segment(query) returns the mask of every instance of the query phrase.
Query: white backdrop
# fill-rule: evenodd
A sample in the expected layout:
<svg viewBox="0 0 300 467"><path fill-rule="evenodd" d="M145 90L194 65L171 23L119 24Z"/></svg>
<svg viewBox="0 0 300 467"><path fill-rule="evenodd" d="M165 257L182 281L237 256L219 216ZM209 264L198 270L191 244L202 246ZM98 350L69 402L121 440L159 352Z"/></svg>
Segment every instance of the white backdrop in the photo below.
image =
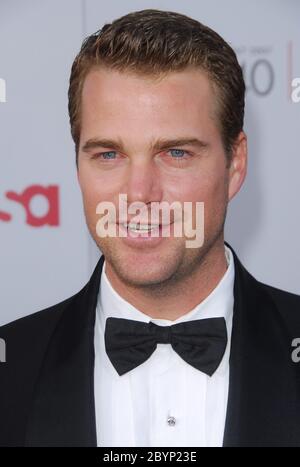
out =
<svg viewBox="0 0 300 467"><path fill-rule="evenodd" d="M247 179L241 191L231 203L228 212L225 238L233 247L248 270L260 280L280 288L300 294L300 216L299 211L300 189L299 179L300 167L299 139L300 131L300 105L291 101L291 82L294 77L300 77L300 2L296 0L189 0L182 1L114 0L107 2L95 0L0 0L0 78L6 83L5 102L0 99L0 325L58 302L77 292L86 282L100 255L89 236L85 223L80 192L76 177L74 149L70 134L67 110L67 90L71 65L84 37L98 29L105 23L130 11L152 8L177 11L187 14L215 29L234 47L244 68L247 91L245 127L249 143L249 162Z"/></svg>

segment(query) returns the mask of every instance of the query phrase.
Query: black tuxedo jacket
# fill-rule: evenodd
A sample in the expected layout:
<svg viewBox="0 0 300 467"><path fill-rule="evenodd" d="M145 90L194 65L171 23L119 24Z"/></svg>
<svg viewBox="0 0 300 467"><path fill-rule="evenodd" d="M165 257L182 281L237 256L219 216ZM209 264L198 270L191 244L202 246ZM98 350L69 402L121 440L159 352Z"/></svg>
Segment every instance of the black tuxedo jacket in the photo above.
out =
<svg viewBox="0 0 300 467"><path fill-rule="evenodd" d="M96 446L96 434L94 396L94 331L95 311L103 262L102 255L88 283L75 295L53 306L0 327L0 337L6 340L6 363L0 363L0 446ZM300 364L294 363L291 357L293 349L292 340L300 336L300 297L259 282L244 268L231 247L227 244L233 252L235 267L233 329L231 344L229 394L223 446L300 446Z"/></svg>

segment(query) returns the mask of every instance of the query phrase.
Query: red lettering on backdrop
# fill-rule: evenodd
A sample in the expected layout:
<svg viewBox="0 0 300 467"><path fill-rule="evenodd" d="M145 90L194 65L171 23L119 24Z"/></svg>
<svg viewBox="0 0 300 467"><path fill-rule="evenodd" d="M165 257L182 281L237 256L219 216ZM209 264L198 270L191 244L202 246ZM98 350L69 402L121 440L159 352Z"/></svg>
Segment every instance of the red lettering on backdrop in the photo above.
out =
<svg viewBox="0 0 300 467"><path fill-rule="evenodd" d="M8 213L1 211L0 212L0 220L5 221L7 222L11 220L11 215Z"/></svg>
<svg viewBox="0 0 300 467"><path fill-rule="evenodd" d="M11 200L20 203L24 208L26 212L26 223L31 226L38 227L45 225L55 226L59 226L59 208L58 185L50 185L46 187L39 185L32 185L27 188L21 193L19 194L13 191L6 192L6 197ZM37 216L32 213L30 209L30 201L37 195L45 197L48 202L48 212L42 216ZM11 221L11 215L0 210L0 220L7 221Z"/></svg>

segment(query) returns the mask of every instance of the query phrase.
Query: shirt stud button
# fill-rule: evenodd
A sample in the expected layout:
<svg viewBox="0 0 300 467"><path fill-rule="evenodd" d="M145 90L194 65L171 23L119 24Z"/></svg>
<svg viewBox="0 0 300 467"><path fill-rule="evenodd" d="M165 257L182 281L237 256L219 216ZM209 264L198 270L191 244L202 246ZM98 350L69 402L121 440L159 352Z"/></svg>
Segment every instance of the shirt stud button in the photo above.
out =
<svg viewBox="0 0 300 467"><path fill-rule="evenodd" d="M167 419L167 422L169 426L175 426L176 422L176 421L175 417L171 416L170 415Z"/></svg>

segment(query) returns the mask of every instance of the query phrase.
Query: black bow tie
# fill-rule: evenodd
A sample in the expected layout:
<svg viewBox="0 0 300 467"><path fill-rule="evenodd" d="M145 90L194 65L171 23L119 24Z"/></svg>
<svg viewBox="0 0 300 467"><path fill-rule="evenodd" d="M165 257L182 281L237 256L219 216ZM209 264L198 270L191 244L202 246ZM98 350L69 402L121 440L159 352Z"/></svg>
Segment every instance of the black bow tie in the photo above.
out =
<svg viewBox="0 0 300 467"><path fill-rule="evenodd" d="M227 342L227 332L224 318L214 318L190 321L180 323L169 326L159 326L152 322L147 323L133 320L111 317L106 319L105 336L105 344L107 355L116 370L120 376L133 369L146 361L156 349L158 343L170 343L175 352L185 361L197 369L211 376L219 366L225 351Z"/></svg>

